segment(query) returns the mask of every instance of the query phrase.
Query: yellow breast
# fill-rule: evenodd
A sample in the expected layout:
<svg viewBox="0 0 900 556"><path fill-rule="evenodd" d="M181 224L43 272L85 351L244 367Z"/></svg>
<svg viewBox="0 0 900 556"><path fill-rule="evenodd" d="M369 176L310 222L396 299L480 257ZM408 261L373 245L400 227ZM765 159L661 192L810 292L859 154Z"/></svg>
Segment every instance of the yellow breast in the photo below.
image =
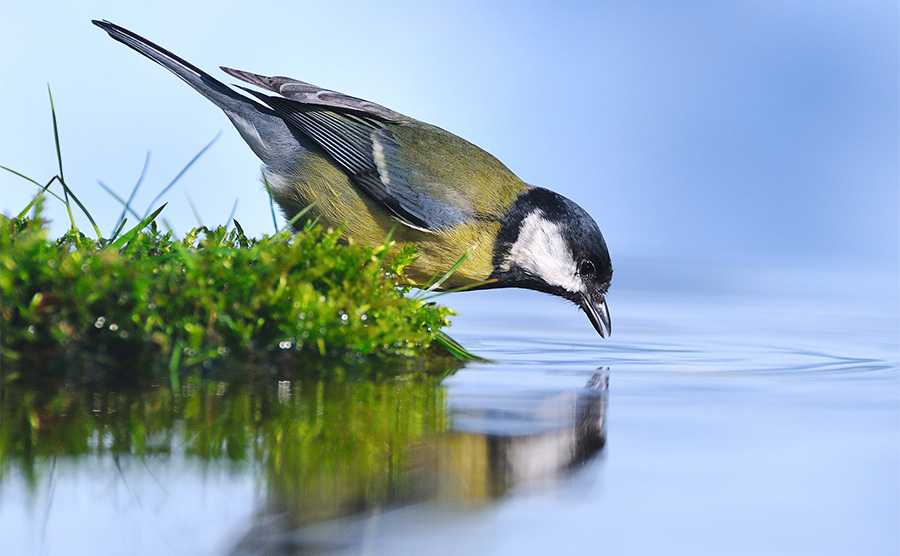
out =
<svg viewBox="0 0 900 556"><path fill-rule="evenodd" d="M419 254L416 260L408 269L408 276L420 284L426 284L436 276L441 276L465 253L466 260L444 285L444 289L462 287L486 280L493 270L492 261L494 242L500 227L499 222L479 221L432 233L411 228L400 223L378 204L363 196L350 181L347 175L322 156L312 154L303 158L291 176L281 176L267 171L266 176L274 198L288 217L313 203L310 214L318 217L323 225L344 230L345 237L351 241L372 247L380 246L393 228L396 242L415 246Z"/></svg>

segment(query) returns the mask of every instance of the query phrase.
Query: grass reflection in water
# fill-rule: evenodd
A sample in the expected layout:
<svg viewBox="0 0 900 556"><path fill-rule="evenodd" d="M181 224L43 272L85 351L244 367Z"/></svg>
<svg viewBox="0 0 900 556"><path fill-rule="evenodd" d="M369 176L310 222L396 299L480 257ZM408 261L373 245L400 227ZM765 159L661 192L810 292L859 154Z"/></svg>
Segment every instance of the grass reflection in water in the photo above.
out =
<svg viewBox="0 0 900 556"><path fill-rule="evenodd" d="M591 459L604 444L605 374L582 392L571 392L499 412L491 403L454 413L443 380L460 365L452 359L429 362L424 370L331 368L317 372L287 372L288 365L251 365L203 371L181 377L178 389L171 387L168 380L121 368L111 372L70 368L68 372L17 372L18 379L4 384L0 393L0 484L19 474L34 489L46 480L55 461L96 470L97 458L144 461L160 467L179 458L206 467L249 471L259 477L259 522L249 523L243 543L267 545L274 522L266 516L277 516L276 531L290 531L315 522L433 498L477 506L504 494L515 485L557 476ZM481 429L472 422L498 423L506 419L519 423L512 429ZM93 377L88 382L65 380L67 376ZM20 377L58 377L51 380L29 381Z"/></svg>

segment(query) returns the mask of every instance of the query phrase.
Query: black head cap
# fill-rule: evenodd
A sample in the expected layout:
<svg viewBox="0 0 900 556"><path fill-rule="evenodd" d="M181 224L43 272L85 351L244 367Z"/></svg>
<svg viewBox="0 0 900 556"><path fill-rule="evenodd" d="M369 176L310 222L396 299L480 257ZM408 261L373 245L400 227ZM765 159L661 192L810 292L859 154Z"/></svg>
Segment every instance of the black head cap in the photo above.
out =
<svg viewBox="0 0 900 556"><path fill-rule="evenodd" d="M582 307L599 333L605 337L611 330L609 314L606 306L605 295L611 283L612 267L607 245L596 223L590 215L574 202L554 192L541 188L531 188L517 199L506 216L495 245L493 264L498 286L522 287L541 291L569 299Z"/></svg>

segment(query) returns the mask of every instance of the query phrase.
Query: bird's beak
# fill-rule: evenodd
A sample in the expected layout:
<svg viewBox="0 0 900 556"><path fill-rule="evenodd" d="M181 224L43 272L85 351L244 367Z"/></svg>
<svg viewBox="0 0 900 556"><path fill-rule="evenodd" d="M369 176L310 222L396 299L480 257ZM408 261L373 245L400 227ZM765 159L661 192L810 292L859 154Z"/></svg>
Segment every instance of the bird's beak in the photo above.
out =
<svg viewBox="0 0 900 556"><path fill-rule="evenodd" d="M610 313L604 295L599 294L582 294L580 304L582 308L587 315L591 323L600 336L604 338L611 335L612 329Z"/></svg>

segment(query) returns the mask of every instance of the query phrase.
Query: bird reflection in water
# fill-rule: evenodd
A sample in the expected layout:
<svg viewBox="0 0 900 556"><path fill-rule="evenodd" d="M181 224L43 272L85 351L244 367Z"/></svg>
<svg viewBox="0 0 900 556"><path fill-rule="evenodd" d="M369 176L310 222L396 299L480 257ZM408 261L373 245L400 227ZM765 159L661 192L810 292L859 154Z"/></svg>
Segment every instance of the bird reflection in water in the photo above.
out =
<svg viewBox="0 0 900 556"><path fill-rule="evenodd" d="M437 499L476 504L502 496L513 488L557 479L591 460L604 446L608 374L604 372L594 375L586 387L575 391L559 393L536 400L519 401L514 409L498 412L490 409L465 411L465 416L453 413L455 428L437 440L428 452L430 456L417 471L429 478L430 490L425 493Z"/></svg>
<svg viewBox="0 0 900 556"><path fill-rule="evenodd" d="M330 475L318 473L316 481L300 480L275 473L269 476L268 500L255 522L233 549L235 554L292 554L347 549L364 540L369 517L394 508L425 502L460 510L483 506L515 490L533 488L562 479L600 454L606 441L605 422L608 394L608 371L597 371L583 388L537 396L477 397L457 403L451 390L446 405L452 425L441 431L418 431L405 438L403 433L390 437L386 446L367 455L385 457L387 462L370 461L379 471L359 481L358 461L333 461L328 467ZM397 406L395 423L398 432L409 425L403 409ZM348 455L365 458L364 454L351 450ZM372 421L373 431L382 425Z"/></svg>

